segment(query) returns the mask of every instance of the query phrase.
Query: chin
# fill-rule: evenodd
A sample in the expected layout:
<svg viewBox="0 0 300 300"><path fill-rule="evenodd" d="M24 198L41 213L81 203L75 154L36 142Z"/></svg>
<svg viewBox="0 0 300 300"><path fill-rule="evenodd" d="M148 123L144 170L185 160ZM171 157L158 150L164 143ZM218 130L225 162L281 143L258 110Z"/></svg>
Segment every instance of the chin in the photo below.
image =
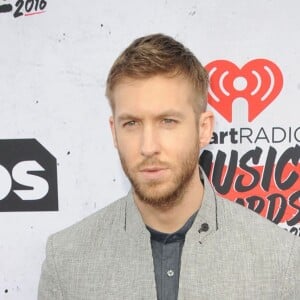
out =
<svg viewBox="0 0 300 300"><path fill-rule="evenodd" d="M149 191L152 188L146 188L146 187L142 189L135 189L135 193L138 197L141 202L145 203L154 207L168 207L172 206L176 203L181 199L181 195L178 193L178 189L176 188L156 188ZM147 189L147 191L144 190Z"/></svg>

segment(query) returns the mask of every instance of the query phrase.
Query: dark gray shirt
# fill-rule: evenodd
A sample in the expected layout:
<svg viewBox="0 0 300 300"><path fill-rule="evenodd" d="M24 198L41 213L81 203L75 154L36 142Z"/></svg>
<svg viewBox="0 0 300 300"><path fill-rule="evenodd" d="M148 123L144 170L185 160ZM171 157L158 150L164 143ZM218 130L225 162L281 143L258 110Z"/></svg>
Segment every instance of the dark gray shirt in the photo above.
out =
<svg viewBox="0 0 300 300"><path fill-rule="evenodd" d="M188 220L182 228L175 232L170 234L159 232L147 226L147 228L151 235L151 242L155 276L157 295L157 300L176 300L178 294L180 270L180 265L182 249L184 244L186 234L191 227L198 212L195 212Z"/></svg>

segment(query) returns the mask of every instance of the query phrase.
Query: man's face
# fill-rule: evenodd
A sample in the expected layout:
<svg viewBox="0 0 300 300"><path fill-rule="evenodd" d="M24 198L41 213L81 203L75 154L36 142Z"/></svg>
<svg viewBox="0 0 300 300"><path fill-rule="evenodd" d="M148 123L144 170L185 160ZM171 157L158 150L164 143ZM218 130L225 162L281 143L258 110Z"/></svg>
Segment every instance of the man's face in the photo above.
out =
<svg viewBox="0 0 300 300"><path fill-rule="evenodd" d="M114 92L114 100L115 104L114 113L110 120L115 145L118 150L122 166L132 185L136 198L155 207L167 207L180 200L191 183L197 176L199 151L203 141L201 126L202 126L201 116L197 117L193 109L196 94L189 81L181 77L168 78L163 76L156 76L146 79L124 81L116 86ZM207 134L206 129L203 134Z"/></svg>

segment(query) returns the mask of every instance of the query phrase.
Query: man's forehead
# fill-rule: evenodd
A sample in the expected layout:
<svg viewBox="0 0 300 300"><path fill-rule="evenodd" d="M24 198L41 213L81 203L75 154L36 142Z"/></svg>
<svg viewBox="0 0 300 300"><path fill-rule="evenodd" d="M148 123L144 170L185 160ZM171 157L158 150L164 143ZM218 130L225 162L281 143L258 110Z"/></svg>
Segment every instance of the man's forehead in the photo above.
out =
<svg viewBox="0 0 300 300"><path fill-rule="evenodd" d="M139 102L140 100L147 101L149 105L154 101L163 101L165 102L175 100L179 100L189 98L195 95L195 90L190 82L186 79L182 77L172 77L172 78L159 75L153 77L142 79L135 79L129 78L117 84L114 89L113 95L114 101L118 102L124 100L127 102L135 100L133 101Z"/></svg>
<svg viewBox="0 0 300 300"><path fill-rule="evenodd" d="M166 111L175 110L179 112L189 113L192 109L194 113L197 109L195 108L199 103L199 95L193 86L192 83L182 76L171 77L167 77L163 75L151 76L153 77L139 79L129 78L119 83L115 87L113 92L112 109L113 115L115 118L121 114L133 114L141 116L142 114L154 117L159 115L163 115Z"/></svg>
<svg viewBox="0 0 300 300"><path fill-rule="evenodd" d="M128 89L132 89L143 88L151 85L152 88L156 86L161 88L165 86L165 87L170 86L177 87L182 86L186 86L189 90L194 90L193 84L191 82L188 78L182 75L174 75L162 74L159 74L151 76L144 78L137 78L125 77L121 79L120 80L115 86L114 89L114 94L120 90Z"/></svg>

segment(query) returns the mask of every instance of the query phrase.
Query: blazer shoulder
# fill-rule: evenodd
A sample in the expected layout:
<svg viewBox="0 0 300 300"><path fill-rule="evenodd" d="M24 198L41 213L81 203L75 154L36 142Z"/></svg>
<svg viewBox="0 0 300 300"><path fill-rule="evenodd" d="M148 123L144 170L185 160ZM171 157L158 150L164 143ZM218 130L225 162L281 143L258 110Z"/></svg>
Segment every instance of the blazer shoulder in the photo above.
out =
<svg viewBox="0 0 300 300"><path fill-rule="evenodd" d="M300 267L300 238L288 232L274 223L255 212L238 204L222 198L217 198L219 229L224 244L229 244L231 248L239 249L238 252L243 253L245 257L252 257L260 267L265 266L264 270L271 270L275 269L276 274L282 278L281 283L282 293L287 294L291 291L296 291L300 292L299 287L299 279L297 278ZM292 296L290 299L294 299Z"/></svg>
<svg viewBox="0 0 300 300"><path fill-rule="evenodd" d="M294 235L293 235L266 218L263 217L257 213L239 204L233 202L229 200L223 198L217 197L217 201L219 209L218 212L220 221L220 225L229 228L231 232L236 230L245 236L248 236L258 240L262 240L268 242L277 243L278 247L281 245L290 246L294 245L299 248L300 244L300 239Z"/></svg>
<svg viewBox="0 0 300 300"><path fill-rule="evenodd" d="M107 236L113 236L115 231L119 231L122 226L122 220L124 220L125 216L126 197L122 197L124 198L119 199L89 216L74 224L50 236L48 240L52 242L54 248L66 248L71 247L71 248L79 246L81 244L87 245L95 240L96 237L103 240Z"/></svg>

